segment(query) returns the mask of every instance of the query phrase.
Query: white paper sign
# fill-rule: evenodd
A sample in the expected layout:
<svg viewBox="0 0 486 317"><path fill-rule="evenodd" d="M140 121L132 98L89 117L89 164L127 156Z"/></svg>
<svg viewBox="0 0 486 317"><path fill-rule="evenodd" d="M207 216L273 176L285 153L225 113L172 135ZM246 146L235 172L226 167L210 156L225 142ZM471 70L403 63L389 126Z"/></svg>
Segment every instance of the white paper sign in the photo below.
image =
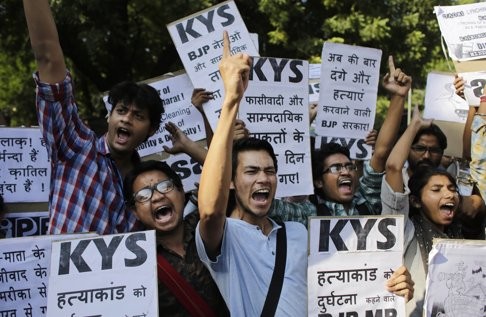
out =
<svg viewBox="0 0 486 317"><path fill-rule="evenodd" d="M425 304L424 303L425 316L465 316L469 317L478 316L485 316L486 294L486 241L472 240L446 240L434 240L434 245L429 255L429 266L427 280Z"/></svg>
<svg viewBox="0 0 486 317"><path fill-rule="evenodd" d="M180 176L185 192L187 192L196 189L195 183L199 183L200 176L202 171L202 166L188 155L186 154L179 154L175 155L171 155L164 161Z"/></svg>
<svg viewBox="0 0 486 317"><path fill-rule="evenodd" d="M107 235L95 238L53 242L52 246L51 267L49 281L48 304L47 316L53 317L64 316L158 316L158 294L157 287L155 231L147 231L114 235Z"/></svg>
<svg viewBox="0 0 486 317"><path fill-rule="evenodd" d="M435 6L434 9L439 25L442 34L447 44L449 56L456 61L464 61L484 58L486 55L486 3L480 2L471 4L451 6Z"/></svg>
<svg viewBox="0 0 486 317"><path fill-rule="evenodd" d="M277 197L281 197L312 194L313 190L310 151L309 112L308 107L308 61L263 57L254 57L248 87L241 102L239 116L246 124L251 136L266 140L273 145L278 161L278 176Z"/></svg>
<svg viewBox="0 0 486 317"><path fill-rule="evenodd" d="M0 316L32 316L39 317L46 316L47 306L48 281L49 277L51 249L51 244L53 240L71 239L82 237L92 237L96 234L72 234L68 235L52 235L32 237L0 239Z"/></svg>
<svg viewBox="0 0 486 317"><path fill-rule="evenodd" d="M350 158L358 160L367 160L371 159L372 153L372 147L366 144L364 139L356 139L340 137L316 137L315 142L315 148L320 148L324 144L331 143L335 143L339 144L344 147L348 148L350 152Z"/></svg>
<svg viewBox="0 0 486 317"><path fill-rule="evenodd" d="M4 232L6 238L19 237L42 235L45 235L47 232L49 220L49 215L47 211L39 211L37 212L24 212L6 213L2 219L0 219L0 231Z"/></svg>
<svg viewBox="0 0 486 317"><path fill-rule="evenodd" d="M346 137L357 139L363 139L373 128L376 109L377 91L378 87L381 55L381 50L371 48L326 42L323 47L322 54L322 61L319 104L316 121L316 134L323 136Z"/></svg>
<svg viewBox="0 0 486 317"><path fill-rule="evenodd" d="M450 74L436 73L432 72L427 75L427 82L425 96L424 118L446 121L465 123L467 116L469 107L466 101L455 93L455 89L453 83L454 79L454 75Z"/></svg>
<svg viewBox="0 0 486 317"><path fill-rule="evenodd" d="M470 72L460 73L459 76L463 77L466 83L464 90L464 95L467 101L470 106L479 106L480 102L480 97L483 93L483 89L486 84L486 71L481 71L479 72Z"/></svg>
<svg viewBox="0 0 486 317"><path fill-rule="evenodd" d="M204 106L204 110L213 130L215 130L221 109L223 86L218 67L219 62L222 57L223 30L228 31L232 54L244 52L252 56L259 56L258 52L234 2L227 1L171 23L167 27L184 66L195 88L203 88L213 92L214 99L207 102Z"/></svg>
<svg viewBox="0 0 486 317"><path fill-rule="evenodd" d="M49 188L51 170L46 147L39 128L0 128L0 194L4 196L4 201L8 203L23 202L48 202Z"/></svg>
<svg viewBox="0 0 486 317"><path fill-rule="evenodd" d="M403 216L368 216L364 217L311 217L309 221L308 293L308 315L324 317L355 316L405 316L405 306L404 299L389 292L385 288L386 281L401 264L403 251Z"/></svg>

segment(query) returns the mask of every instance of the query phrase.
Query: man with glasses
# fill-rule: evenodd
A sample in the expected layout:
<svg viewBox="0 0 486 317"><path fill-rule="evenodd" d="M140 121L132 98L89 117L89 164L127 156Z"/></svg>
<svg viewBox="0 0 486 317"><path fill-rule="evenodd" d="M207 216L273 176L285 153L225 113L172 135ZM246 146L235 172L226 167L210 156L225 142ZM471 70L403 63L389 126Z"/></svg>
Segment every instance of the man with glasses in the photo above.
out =
<svg viewBox="0 0 486 317"><path fill-rule="evenodd" d="M313 200L317 208L317 214L324 216L341 216L381 214L381 209L380 192L383 173L374 171L369 164L364 164L363 175L359 180L356 164L351 161L349 149L337 143L329 143L321 146L321 148L313 153L312 162L315 193Z"/></svg>
<svg viewBox="0 0 486 317"><path fill-rule="evenodd" d="M124 193L128 206L132 209L135 216L143 225L143 229L156 229L157 254L162 256L186 280L208 305L213 314L206 312L201 315L218 316L228 316L227 309L217 287L208 271L198 257L195 241L195 230L199 214L195 211L183 219L183 212L186 200L181 179L166 163L157 161L145 161L136 166L127 176L124 182ZM191 315L165 284L159 282L159 310L161 316L187 316Z"/></svg>

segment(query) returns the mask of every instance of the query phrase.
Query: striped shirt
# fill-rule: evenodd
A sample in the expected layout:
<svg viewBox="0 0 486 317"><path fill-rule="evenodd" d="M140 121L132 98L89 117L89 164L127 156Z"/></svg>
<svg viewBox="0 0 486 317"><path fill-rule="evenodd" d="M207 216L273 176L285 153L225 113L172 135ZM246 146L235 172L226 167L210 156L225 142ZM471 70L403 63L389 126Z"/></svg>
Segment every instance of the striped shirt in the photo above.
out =
<svg viewBox="0 0 486 317"><path fill-rule="evenodd" d="M73 88L71 76L69 71L62 82L54 84L41 83L37 73L33 75L37 86L36 103L39 123L48 153L51 165L51 175L49 201L49 209L50 217L48 233L53 234L81 232L96 232L100 234L108 234L131 231L136 222L135 216L127 210L125 205L122 186L123 182L122 176L110 154L105 136L98 138L92 130L85 125L78 115L77 108L73 93ZM139 155L135 152L132 160L140 161Z"/></svg>

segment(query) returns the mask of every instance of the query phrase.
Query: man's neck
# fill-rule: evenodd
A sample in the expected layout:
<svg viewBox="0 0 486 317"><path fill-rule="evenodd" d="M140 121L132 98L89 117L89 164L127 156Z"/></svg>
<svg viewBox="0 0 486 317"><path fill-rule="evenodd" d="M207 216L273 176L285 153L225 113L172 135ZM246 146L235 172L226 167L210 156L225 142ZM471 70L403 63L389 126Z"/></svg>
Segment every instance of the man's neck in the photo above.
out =
<svg viewBox="0 0 486 317"><path fill-rule="evenodd" d="M256 216L249 212L247 212L237 207L230 213L230 218L238 219L246 222L250 224L258 226L261 230L264 235L268 235L271 231L273 227L272 223L267 216L259 217Z"/></svg>

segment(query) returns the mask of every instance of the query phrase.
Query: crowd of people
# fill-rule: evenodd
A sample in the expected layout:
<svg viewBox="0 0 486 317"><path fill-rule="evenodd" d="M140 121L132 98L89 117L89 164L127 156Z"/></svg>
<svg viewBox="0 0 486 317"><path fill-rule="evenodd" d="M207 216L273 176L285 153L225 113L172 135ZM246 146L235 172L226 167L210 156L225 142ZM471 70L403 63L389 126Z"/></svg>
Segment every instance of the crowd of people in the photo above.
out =
<svg viewBox="0 0 486 317"><path fill-rule="evenodd" d="M159 309L162 316L305 316L307 311L307 222L309 216L405 215L403 266L396 268L386 286L387 290L406 299L408 316L422 316L429 253L433 238L456 238L485 239L486 159L486 96L482 97L479 108L473 108L465 130L465 159L471 158L471 174L476 183L471 196L460 195L455 178L441 164L447 144L446 136L432 121L423 119L416 108L406 131L399 131L406 98L412 85L412 78L395 66L392 56L388 60L388 72L381 83L389 94L390 102L385 119L378 133L371 133L366 142L374 146L372 157L361 165L351 158L348 148L336 143L324 144L312 152L312 166L314 195L276 200L278 163L272 145L266 141L250 137L244 122L236 118L241 100L248 85L252 57L242 53L231 55L227 32L223 37L224 46L219 68L225 90L217 129L213 132L204 114L203 104L212 98L212 94L201 88L194 89L192 103L203 116L207 133L208 149L191 140L173 123L165 123L174 145L163 149L170 153L186 152L203 166L197 195L185 193L180 176L164 162L141 159L135 149L158 130L164 109L157 91L148 85L129 82L118 83L109 93L110 109L107 132L99 138L80 118L77 111L72 77L66 66L54 19L47 0L23 0L26 19L37 68L34 78L37 87L36 102L39 123L50 157L52 172L49 207L49 234L92 232L103 234L121 233L150 229L156 230L158 264L171 268L185 281L186 297L172 291L159 271ZM464 82L459 76L454 83L459 96L464 92ZM189 200L197 209L185 216L184 210Z"/></svg>

